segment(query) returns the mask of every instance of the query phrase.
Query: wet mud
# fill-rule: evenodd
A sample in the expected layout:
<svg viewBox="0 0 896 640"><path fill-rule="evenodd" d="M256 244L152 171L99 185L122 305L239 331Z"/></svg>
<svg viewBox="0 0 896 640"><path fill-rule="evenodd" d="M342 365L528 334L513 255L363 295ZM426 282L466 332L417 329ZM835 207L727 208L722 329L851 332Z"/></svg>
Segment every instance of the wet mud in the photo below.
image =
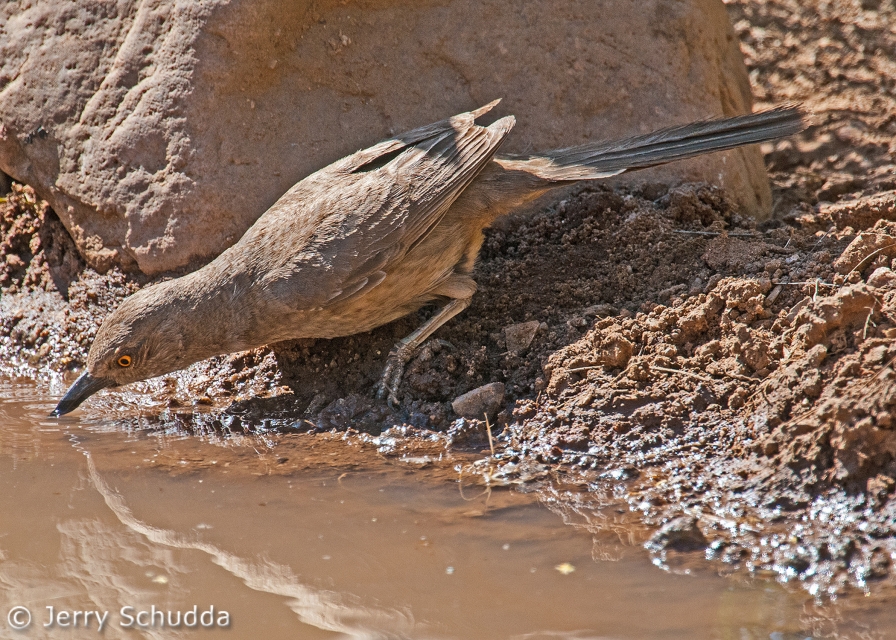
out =
<svg viewBox="0 0 896 640"><path fill-rule="evenodd" d="M365 442L366 454L419 459L421 468L436 470L439 451L476 452L466 471L493 485L531 483L559 472L568 482L603 483L649 531L643 538L659 565L671 568L704 556L725 571L747 571L801 584L815 595L886 589L896 580L896 425L892 418L896 401L896 191L892 145L896 116L892 87L892 6L886 3L803 3L775 0L728 3L761 107L787 100L802 100L813 117L805 134L764 147L775 193L774 217L760 224L739 215L721 190L705 185L647 185L636 191L589 185L525 218L512 218L489 232L475 275L480 287L472 305L428 342L408 365L396 410L374 400L372 391L391 347L432 313L429 309L367 334L342 339L298 341L199 363L185 373L102 394L85 406L84 417L113 411L134 427L231 437L247 433L269 434L273 444L264 468L301 470L309 442ZM84 270L60 222L27 188L16 185L0 206L0 340L6 373L69 380L79 370L100 320L121 298L147 283L129 274ZM488 420L457 415L455 398L495 381L504 384L504 393ZM587 504L589 491L576 493L576 504Z"/></svg>

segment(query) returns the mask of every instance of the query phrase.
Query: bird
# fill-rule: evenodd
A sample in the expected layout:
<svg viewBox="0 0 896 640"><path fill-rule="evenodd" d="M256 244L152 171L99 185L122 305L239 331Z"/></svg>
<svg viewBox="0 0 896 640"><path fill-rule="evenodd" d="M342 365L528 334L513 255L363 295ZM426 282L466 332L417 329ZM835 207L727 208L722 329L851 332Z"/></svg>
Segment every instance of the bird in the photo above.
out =
<svg viewBox="0 0 896 640"><path fill-rule="evenodd" d="M516 123L513 116L502 117L487 125L477 123L499 103L499 99L482 107L396 136L339 160L299 181L262 214L237 242L199 270L137 290L104 319L89 350L86 367L59 402L51 416L66 415L97 391L167 374L213 356L247 350L290 339L340 337L369 331L435 302L442 305L433 316L395 346L387 358L375 395L396 404L399 381L412 354L441 326L468 306L475 292L474 268L486 228L500 217L558 187L582 181L604 179L630 171L799 133L804 127L804 112L798 104L788 104L756 113L698 121L616 141L590 143L527 156L498 155L498 150Z"/></svg>

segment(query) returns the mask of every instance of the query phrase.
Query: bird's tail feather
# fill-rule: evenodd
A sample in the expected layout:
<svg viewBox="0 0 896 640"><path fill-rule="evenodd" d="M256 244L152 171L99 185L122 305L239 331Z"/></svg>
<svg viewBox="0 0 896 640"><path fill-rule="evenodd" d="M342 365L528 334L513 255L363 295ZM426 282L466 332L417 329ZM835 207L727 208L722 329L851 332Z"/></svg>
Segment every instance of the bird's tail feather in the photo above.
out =
<svg viewBox="0 0 896 640"><path fill-rule="evenodd" d="M708 152L725 150L747 144L758 143L798 133L804 129L804 113L798 105L788 104L770 110L736 117L708 120L660 130L653 133L612 142L594 143L552 151L527 158L501 158L496 160L509 169L522 169L551 182L562 182L605 178L631 170L640 169L688 158Z"/></svg>

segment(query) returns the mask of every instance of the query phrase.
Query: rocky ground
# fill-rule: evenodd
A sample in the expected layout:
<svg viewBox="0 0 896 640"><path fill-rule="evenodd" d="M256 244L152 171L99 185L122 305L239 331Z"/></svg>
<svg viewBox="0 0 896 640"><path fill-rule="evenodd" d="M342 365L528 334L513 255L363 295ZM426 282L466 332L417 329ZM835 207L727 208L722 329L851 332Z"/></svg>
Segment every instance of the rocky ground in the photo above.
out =
<svg viewBox="0 0 896 640"><path fill-rule="evenodd" d="M430 311L361 336L275 345L272 350L213 359L182 375L140 384L133 393L105 393L91 405L153 415L144 425L279 431L282 448L294 431L352 433L376 441L384 455L396 451L396 439L489 450L482 412L490 412L497 454L468 469L492 485L546 481L571 505L616 499L655 532L646 542L660 564L672 568L702 554L726 568L773 574L819 595L896 581L896 383L896 185L892 143L896 128L893 5L877 1L738 0L727 3L747 60L759 107L798 99L813 116L805 134L765 148L777 202L772 220L757 224L738 215L723 192L705 185L648 185L635 193L591 185L543 211L489 232L477 272L480 289L471 307L441 330L408 365L397 411L373 400L371 391L391 347ZM102 316L143 281L114 271L101 275L84 268L58 218L25 187L15 185L0 206L0 338L6 374L77 371ZM475 397L453 402L464 393L498 381ZM557 478L580 489L559 492Z"/></svg>

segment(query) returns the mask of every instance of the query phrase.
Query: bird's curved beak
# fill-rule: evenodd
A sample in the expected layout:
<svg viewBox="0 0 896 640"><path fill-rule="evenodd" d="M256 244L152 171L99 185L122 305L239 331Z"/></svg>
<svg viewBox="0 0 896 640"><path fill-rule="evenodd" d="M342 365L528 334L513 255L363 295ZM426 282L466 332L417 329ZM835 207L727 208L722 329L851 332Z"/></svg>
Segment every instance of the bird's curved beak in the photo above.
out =
<svg viewBox="0 0 896 640"><path fill-rule="evenodd" d="M101 389L115 385L114 381L110 379L91 376L88 372L84 372L74 383L67 392L50 415L50 417L59 417L72 411L76 408L89 397Z"/></svg>

